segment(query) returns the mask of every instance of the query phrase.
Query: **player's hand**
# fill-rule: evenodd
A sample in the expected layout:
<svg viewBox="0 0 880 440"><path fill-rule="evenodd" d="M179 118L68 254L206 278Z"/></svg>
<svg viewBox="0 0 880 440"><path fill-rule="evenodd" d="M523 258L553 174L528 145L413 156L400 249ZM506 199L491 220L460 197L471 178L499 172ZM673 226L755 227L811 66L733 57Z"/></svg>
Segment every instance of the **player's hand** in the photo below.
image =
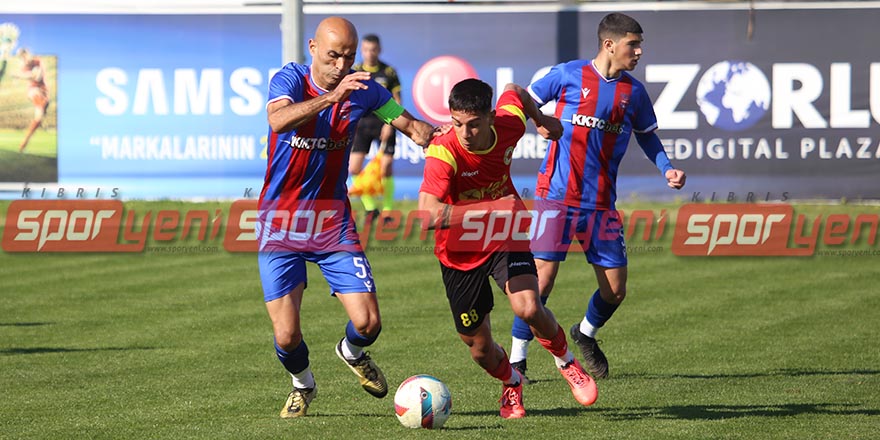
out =
<svg viewBox="0 0 880 440"><path fill-rule="evenodd" d="M552 140L556 140L560 138L563 132L563 128L561 122L555 117L544 115L542 115L534 121L539 135L540 135L545 139Z"/></svg>
<svg viewBox="0 0 880 440"><path fill-rule="evenodd" d="M369 87L362 81L370 80L370 73L357 71L346 75L334 89L327 94L327 98L333 103L337 103L347 100L350 93L356 90L365 90Z"/></svg>
<svg viewBox="0 0 880 440"><path fill-rule="evenodd" d="M431 134L431 139L441 136L449 132L452 128L452 124L445 124L440 126L434 127ZM422 146L423 151L426 151L429 145L430 144L425 144L427 145Z"/></svg>
<svg viewBox="0 0 880 440"><path fill-rule="evenodd" d="M434 136L440 136L444 135L449 132L453 128L452 124L445 124L434 128Z"/></svg>
<svg viewBox="0 0 880 440"><path fill-rule="evenodd" d="M665 174L669 187L674 189L679 190L685 185L686 175L684 171L676 169L671 169L673 170L668 170Z"/></svg>

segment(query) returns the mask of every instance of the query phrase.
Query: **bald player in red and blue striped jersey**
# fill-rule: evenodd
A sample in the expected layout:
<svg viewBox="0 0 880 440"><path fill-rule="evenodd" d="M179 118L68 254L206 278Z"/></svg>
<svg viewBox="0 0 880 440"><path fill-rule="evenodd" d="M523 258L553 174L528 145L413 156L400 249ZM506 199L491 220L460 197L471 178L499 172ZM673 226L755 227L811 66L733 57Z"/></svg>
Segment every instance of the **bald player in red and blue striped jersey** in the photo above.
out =
<svg viewBox="0 0 880 440"><path fill-rule="evenodd" d="M309 367L309 352L302 333L300 311L303 293L307 283L306 262L318 264L330 287L330 293L341 302L349 317L343 337L336 345L335 352L357 376L362 387L373 396L381 398L387 394L387 383L381 371L363 349L375 341L382 329L374 282L369 263L358 240L347 194L348 160L356 126L362 115L372 113L410 137L418 144L426 146L433 134L433 126L415 119L392 99L391 93L370 78L370 73L352 71L358 44L357 31L349 21L339 17L330 17L321 22L309 44L312 65L286 64L270 81L267 111L270 128L267 171L260 197L256 231L259 242L258 262L266 307L273 324L276 356L292 377L293 387L280 414L282 418L304 417L316 392L315 379Z"/></svg>
<svg viewBox="0 0 880 440"><path fill-rule="evenodd" d="M564 260L574 235L581 243L588 262L593 265L600 286L592 296L583 321L571 327L570 334L580 348L591 371L598 378L607 377L607 360L595 341L595 333L611 316L624 298L627 273L627 259L620 221L615 209L617 170L633 133L642 149L665 177L670 188L679 189L685 184L685 174L672 166L656 134L657 122L650 98L642 84L627 72L634 69L641 55L642 29L638 22L623 14L613 13L604 17L598 28L599 52L594 60L578 60L554 66L546 76L533 82L528 88L530 95L540 106L556 99L555 115L563 123L563 136L551 144L537 176L535 207L548 222L546 233L532 240L532 250L535 256L542 299L545 303L555 281L560 262ZM524 372L528 341L532 339L531 330L520 320L515 320L512 332L513 342L510 359L514 366ZM554 218L551 212L560 214Z"/></svg>

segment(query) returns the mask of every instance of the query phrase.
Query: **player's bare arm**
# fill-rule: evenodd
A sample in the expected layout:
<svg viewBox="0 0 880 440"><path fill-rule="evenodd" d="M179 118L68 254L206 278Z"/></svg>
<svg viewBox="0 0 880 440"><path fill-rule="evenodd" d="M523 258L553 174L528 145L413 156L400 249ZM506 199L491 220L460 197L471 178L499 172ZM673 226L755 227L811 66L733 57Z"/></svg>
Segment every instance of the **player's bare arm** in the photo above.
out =
<svg viewBox="0 0 880 440"><path fill-rule="evenodd" d="M437 196L424 192L419 192L418 210L429 214L429 221L427 224L427 229L441 229L449 226L452 205L442 203Z"/></svg>
<svg viewBox="0 0 880 440"><path fill-rule="evenodd" d="M427 229L445 229L451 226L460 225L468 213L473 213L493 211L505 211L510 212L521 208L515 195L510 194L494 200L485 200L477 202L452 205L443 203L436 195L424 192L419 192L419 210L429 214L429 221L427 225Z"/></svg>
<svg viewBox="0 0 880 440"><path fill-rule="evenodd" d="M544 115L538 108L533 99L525 89L515 83L510 83L505 86L504 91L514 90L519 96L520 100L523 104L523 111L533 122L538 132L543 138L551 140L557 140L563 134L563 128L561 123L556 117Z"/></svg>
<svg viewBox="0 0 880 440"><path fill-rule="evenodd" d="M427 146L434 135L434 127L426 122L416 119L407 111L405 111L390 123L391 125L399 130L423 148Z"/></svg>
<svg viewBox="0 0 880 440"><path fill-rule="evenodd" d="M371 76L366 72L355 72L345 76L333 90L316 98L301 102L294 102L284 99L270 103L267 109L269 125L275 133L281 133L290 131L316 116L320 111L335 104L347 100L352 91L367 89L367 85L362 82L368 80Z"/></svg>

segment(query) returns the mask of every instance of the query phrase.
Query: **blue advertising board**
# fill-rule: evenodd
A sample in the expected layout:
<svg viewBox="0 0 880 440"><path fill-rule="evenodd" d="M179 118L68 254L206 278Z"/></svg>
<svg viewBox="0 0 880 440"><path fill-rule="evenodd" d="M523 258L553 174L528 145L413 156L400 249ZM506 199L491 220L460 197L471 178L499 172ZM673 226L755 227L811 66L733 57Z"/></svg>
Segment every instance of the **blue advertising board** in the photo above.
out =
<svg viewBox="0 0 880 440"><path fill-rule="evenodd" d="M645 83L653 99L660 127L658 132L673 163L689 173L688 190L702 195L755 192L762 198L880 197L880 59L862 34L880 20L880 9L759 10L759 25L748 34L748 14L746 10L632 11L645 30L644 55L633 75ZM0 14L0 23L14 23L20 30L17 46L57 59L56 103L57 115L57 187L109 190L114 187L123 198L228 198L255 197L265 172L266 123L265 102L268 80L280 66L281 34L278 14L183 14L179 15L63 14ZM436 124L446 121L445 95L456 81L475 75L500 90L508 81L526 85L556 63L577 57L590 59L596 51L595 27L605 12L581 9L520 12L432 13L347 13L362 34L375 33L382 37L383 59L399 69L404 105L413 115ZM661 176L633 142L621 168L620 198L634 192L654 199L682 195L667 189ZM416 198L423 162L422 150L401 136L395 158L396 198ZM513 161L514 182L527 195L534 186L536 173L548 144L531 129L519 143ZM841 46L817 33L807 34L796 30L830 23L849 23L834 31L851 44ZM325 15L307 14L303 22L307 38Z"/></svg>

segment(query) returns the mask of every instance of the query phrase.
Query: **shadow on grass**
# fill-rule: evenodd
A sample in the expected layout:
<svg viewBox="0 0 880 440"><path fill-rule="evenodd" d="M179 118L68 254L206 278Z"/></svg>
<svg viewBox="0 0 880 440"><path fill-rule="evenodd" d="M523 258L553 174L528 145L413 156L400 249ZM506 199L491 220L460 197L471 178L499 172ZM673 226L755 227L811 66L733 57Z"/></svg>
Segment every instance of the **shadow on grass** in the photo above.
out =
<svg viewBox="0 0 880 440"><path fill-rule="evenodd" d="M610 420L623 421L649 418L660 419L709 420L731 419L746 417L787 417L805 414L814 415L862 415L875 416L880 415L880 410L860 408L858 404L840 404L820 403L818 404L790 404L768 405L692 405L657 407L615 408L597 408L592 411Z"/></svg>
<svg viewBox="0 0 880 440"><path fill-rule="evenodd" d="M539 416L573 417L588 413L593 410L586 408L580 408L576 407L543 409L531 408L526 408L528 418L534 415ZM469 416L498 416L499 414L498 410L474 411L459 412L454 411L454 414L459 414Z"/></svg>
<svg viewBox="0 0 880 440"><path fill-rule="evenodd" d="M48 322L12 322L6 323L0 322L0 327L29 327L40 326L51 325L54 323Z"/></svg>
<svg viewBox="0 0 880 440"><path fill-rule="evenodd" d="M353 413L349 412L343 413L309 412L308 419L327 418L341 418L364 417L373 419L376 418L395 418L385 413ZM445 426L439 429L439 431L465 431L495 429L501 429L505 428L501 424L489 426L483 424L475 426ZM453 411L453 417L460 415L498 415L498 411L476 412L470 412L466 413ZM395 438L391 434L388 438Z"/></svg>
<svg viewBox="0 0 880 440"><path fill-rule="evenodd" d="M817 370L795 369L781 369L773 371L750 373L706 374L622 374L614 376L614 378L625 379L735 379L769 377L788 377L811 376L823 376L827 375L834 376L863 375L876 375L880 374L880 370L861 369L847 370Z"/></svg>
<svg viewBox="0 0 880 440"><path fill-rule="evenodd" d="M65 353L88 352L113 351L151 350L156 349L152 347L117 347L95 348L77 348L55 347L25 347L21 348L6 348L0 349L0 355L16 355L39 354Z"/></svg>

